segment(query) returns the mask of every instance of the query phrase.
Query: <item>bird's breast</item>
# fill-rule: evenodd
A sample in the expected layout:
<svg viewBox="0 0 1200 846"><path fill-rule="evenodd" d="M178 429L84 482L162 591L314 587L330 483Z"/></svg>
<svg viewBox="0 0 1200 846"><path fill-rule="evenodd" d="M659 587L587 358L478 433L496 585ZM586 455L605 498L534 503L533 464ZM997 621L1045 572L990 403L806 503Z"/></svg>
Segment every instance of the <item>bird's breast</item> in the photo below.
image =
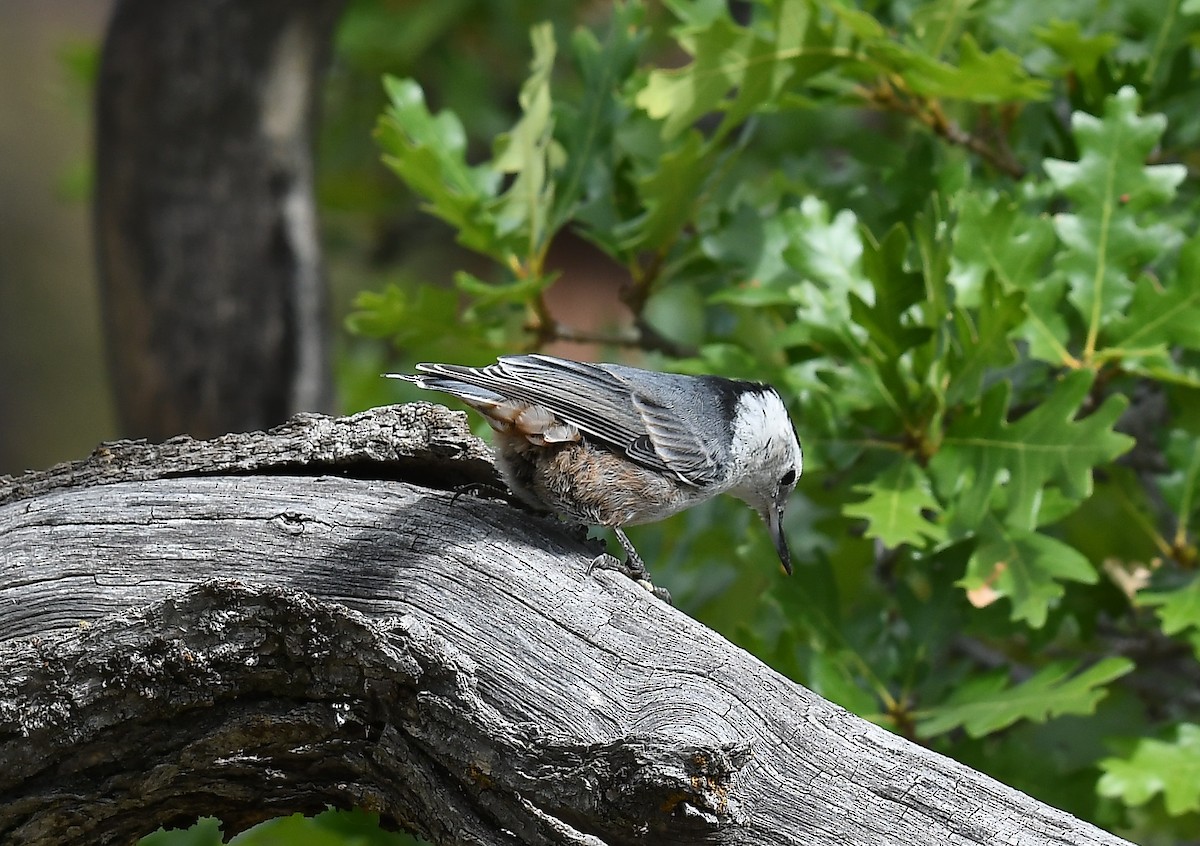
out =
<svg viewBox="0 0 1200 846"><path fill-rule="evenodd" d="M680 511L711 495L675 479L645 468L620 455L580 440L575 442L534 445L526 437L497 432L498 466L512 490L531 504L548 509L574 522L610 526L632 525L657 521Z"/></svg>

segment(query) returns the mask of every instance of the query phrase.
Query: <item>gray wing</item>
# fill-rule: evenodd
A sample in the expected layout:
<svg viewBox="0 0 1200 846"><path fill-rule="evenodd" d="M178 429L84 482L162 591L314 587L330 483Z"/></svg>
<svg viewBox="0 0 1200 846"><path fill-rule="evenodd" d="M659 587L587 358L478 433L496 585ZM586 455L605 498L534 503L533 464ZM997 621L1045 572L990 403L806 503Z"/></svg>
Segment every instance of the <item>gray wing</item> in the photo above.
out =
<svg viewBox="0 0 1200 846"><path fill-rule="evenodd" d="M632 461L659 472L672 473L691 486L704 487L724 479L726 466L725 457L712 441L697 432L691 421L706 414L690 378L610 365L589 364L537 354L501 357L495 364L477 368L456 365L421 363L416 369L446 381L424 377L424 386L472 398L468 392L454 389L473 386L506 398L517 399L545 407L562 420L576 426L592 442L628 456Z"/></svg>

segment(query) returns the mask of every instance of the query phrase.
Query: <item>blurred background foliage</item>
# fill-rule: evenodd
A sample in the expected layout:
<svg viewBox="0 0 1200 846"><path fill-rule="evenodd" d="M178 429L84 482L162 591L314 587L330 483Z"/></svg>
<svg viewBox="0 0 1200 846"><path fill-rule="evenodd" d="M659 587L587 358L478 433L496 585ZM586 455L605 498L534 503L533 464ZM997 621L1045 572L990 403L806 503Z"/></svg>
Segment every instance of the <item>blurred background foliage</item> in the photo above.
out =
<svg viewBox="0 0 1200 846"><path fill-rule="evenodd" d="M101 438L113 436L113 406L102 353L98 294L90 236L88 204L91 85L108 3L66 1L14 0L0 4L0 474L42 467L87 454Z"/></svg>
<svg viewBox="0 0 1200 846"><path fill-rule="evenodd" d="M1196 234L1200 8L1196 0L896 0L853 4L672 2L662 4L353 0L340 24L320 143L324 241L340 314L339 384L346 411L416 397L377 376L424 359L478 363L524 349L772 381L790 402L807 464L787 521L797 576L783 579L755 516L735 501L716 502L629 534L680 607L788 675L858 714L1141 844L1200 843L1200 594L1194 533L1199 489L1200 242ZM278 820L240 836L236 843L402 843L363 815ZM146 843L222 842L214 821Z"/></svg>

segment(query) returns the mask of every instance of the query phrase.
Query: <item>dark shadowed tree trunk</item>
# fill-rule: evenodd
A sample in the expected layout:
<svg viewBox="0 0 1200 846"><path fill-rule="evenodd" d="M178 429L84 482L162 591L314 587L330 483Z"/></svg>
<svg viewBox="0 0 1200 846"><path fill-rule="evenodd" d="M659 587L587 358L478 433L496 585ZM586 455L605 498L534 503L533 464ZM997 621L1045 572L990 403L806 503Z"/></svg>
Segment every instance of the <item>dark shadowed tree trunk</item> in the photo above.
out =
<svg viewBox="0 0 1200 846"><path fill-rule="evenodd" d="M95 224L110 363L123 433L160 439L185 431L199 437L272 426L299 410L329 411L332 397L325 290L314 209L312 144L317 104L334 25L345 0L204 0L119 0L104 45L98 83Z"/></svg>
<svg viewBox="0 0 1200 846"><path fill-rule="evenodd" d="M427 403L376 409L346 420L304 415L269 433L100 446L87 460L0 482L0 841L9 846L127 843L159 826L217 814L230 832L287 812L359 805L438 844L728 844L830 846L1115 846L1125 842L844 711L790 681L618 573L587 568L597 550L563 525L498 502L449 492L494 479L486 448L466 430L465 416Z"/></svg>

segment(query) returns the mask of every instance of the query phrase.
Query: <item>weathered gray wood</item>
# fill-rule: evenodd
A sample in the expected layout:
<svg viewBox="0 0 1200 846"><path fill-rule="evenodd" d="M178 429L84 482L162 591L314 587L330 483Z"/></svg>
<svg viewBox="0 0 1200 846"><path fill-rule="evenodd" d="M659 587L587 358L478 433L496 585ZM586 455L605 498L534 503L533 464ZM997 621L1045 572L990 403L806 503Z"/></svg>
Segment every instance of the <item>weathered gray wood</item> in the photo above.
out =
<svg viewBox="0 0 1200 846"><path fill-rule="evenodd" d="M359 473L376 478L400 477L429 483L447 489L465 485L500 486L487 446L468 432L465 414L424 402L375 408L350 417L339 418L309 413L299 414L267 432L233 433L202 442L185 435L159 443L131 439L100 444L87 458L16 476L0 476L0 504L65 488L183 476L258 473Z"/></svg>
<svg viewBox="0 0 1200 846"><path fill-rule="evenodd" d="M21 494L0 507L0 843L127 842L157 826L215 812L236 829L276 814L358 804L437 843L510 844L744 843L753 844L1118 844L1121 840L845 712L791 682L619 574L586 569L597 548L566 527L507 505L395 480L271 474L271 464L238 449L213 443L208 475L139 479L154 451L117 463L116 482L57 487L23 476ZM483 454L458 415L421 404L339 421L306 418L294 425L319 435L310 455L349 456L359 478L385 419L410 419L441 443L410 464L428 484L464 480ZM283 427L281 444L259 433L257 447L297 473L295 428ZM419 447L385 453L380 475L393 476ZM205 468L206 444L178 442L196 471ZM251 474L224 475L238 456L257 465ZM435 451L450 456L438 475L426 461ZM396 430L395 442L420 441Z"/></svg>

